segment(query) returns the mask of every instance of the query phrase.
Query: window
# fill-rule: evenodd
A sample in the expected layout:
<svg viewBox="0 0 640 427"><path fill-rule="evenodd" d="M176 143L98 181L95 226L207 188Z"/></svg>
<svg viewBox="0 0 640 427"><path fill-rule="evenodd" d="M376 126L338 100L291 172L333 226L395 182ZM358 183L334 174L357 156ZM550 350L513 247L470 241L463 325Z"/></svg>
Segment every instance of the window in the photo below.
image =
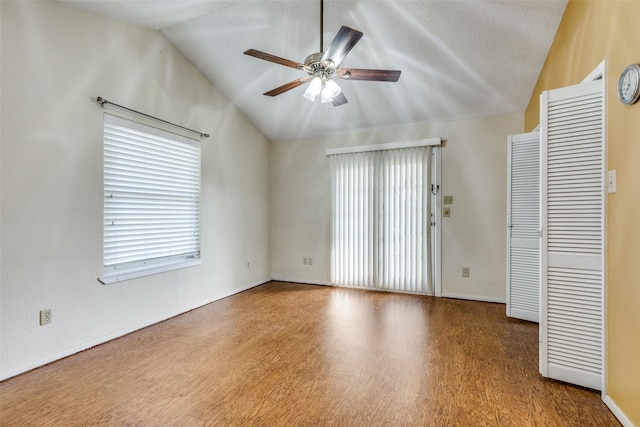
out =
<svg viewBox="0 0 640 427"><path fill-rule="evenodd" d="M200 264L199 206L200 188L200 141L131 120L104 113L104 176L103 275L98 279L105 284Z"/></svg>

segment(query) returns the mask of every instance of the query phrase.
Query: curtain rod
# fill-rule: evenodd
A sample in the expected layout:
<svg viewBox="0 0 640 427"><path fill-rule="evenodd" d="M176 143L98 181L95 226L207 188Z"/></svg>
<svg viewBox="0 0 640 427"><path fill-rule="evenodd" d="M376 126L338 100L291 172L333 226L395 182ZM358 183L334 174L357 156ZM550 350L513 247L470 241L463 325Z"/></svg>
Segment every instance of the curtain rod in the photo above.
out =
<svg viewBox="0 0 640 427"><path fill-rule="evenodd" d="M99 96L95 100L98 105L102 108L107 104L145 117L185 130L198 134L202 138L208 138L211 136L209 134L200 132L189 128L178 125L156 117L140 112L118 104L114 103L103 98Z"/></svg>

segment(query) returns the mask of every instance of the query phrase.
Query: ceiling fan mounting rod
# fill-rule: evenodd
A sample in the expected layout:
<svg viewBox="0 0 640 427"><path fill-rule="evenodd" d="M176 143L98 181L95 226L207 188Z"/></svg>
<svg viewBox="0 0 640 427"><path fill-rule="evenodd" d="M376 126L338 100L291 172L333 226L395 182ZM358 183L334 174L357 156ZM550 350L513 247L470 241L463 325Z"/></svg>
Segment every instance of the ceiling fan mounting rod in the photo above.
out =
<svg viewBox="0 0 640 427"><path fill-rule="evenodd" d="M324 53L323 44L323 30L324 16L323 10L324 10L323 6L324 0L320 0L320 52Z"/></svg>

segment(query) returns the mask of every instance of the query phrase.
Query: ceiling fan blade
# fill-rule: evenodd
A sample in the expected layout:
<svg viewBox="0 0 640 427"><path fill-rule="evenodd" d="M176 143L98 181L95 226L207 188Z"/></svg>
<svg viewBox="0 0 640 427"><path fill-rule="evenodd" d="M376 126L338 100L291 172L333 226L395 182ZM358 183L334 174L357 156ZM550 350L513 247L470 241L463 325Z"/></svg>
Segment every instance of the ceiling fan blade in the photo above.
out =
<svg viewBox="0 0 640 427"><path fill-rule="evenodd" d="M313 77L305 77L290 82L264 93L263 95L270 96L274 97L287 91L297 87L303 84L311 79Z"/></svg>
<svg viewBox="0 0 640 427"><path fill-rule="evenodd" d="M355 80L382 81L394 82L398 81L401 71L395 70L382 70L364 69L346 68L342 68L337 71L336 76L342 79Z"/></svg>
<svg viewBox="0 0 640 427"><path fill-rule="evenodd" d="M362 32L346 26L342 26L332 41L322 58L323 61L330 59L333 61L336 67L341 63L344 58L360 39L363 35Z"/></svg>
<svg viewBox="0 0 640 427"><path fill-rule="evenodd" d="M249 49L244 52L244 54L275 63L289 67L303 70L305 67L303 64L290 60L273 55L253 49Z"/></svg>
<svg viewBox="0 0 640 427"><path fill-rule="evenodd" d="M333 106L339 106L348 103L348 101L343 93L341 92L332 99L332 102Z"/></svg>

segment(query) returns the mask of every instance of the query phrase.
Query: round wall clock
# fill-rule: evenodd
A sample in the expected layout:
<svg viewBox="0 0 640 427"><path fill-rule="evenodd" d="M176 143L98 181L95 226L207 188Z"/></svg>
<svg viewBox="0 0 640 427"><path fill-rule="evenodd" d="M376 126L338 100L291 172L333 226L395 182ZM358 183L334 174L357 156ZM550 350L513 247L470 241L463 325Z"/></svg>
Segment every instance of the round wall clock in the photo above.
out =
<svg viewBox="0 0 640 427"><path fill-rule="evenodd" d="M625 68L620 77L618 85L618 95L621 102L628 105L635 103L640 98L640 65L636 64L632 64Z"/></svg>

